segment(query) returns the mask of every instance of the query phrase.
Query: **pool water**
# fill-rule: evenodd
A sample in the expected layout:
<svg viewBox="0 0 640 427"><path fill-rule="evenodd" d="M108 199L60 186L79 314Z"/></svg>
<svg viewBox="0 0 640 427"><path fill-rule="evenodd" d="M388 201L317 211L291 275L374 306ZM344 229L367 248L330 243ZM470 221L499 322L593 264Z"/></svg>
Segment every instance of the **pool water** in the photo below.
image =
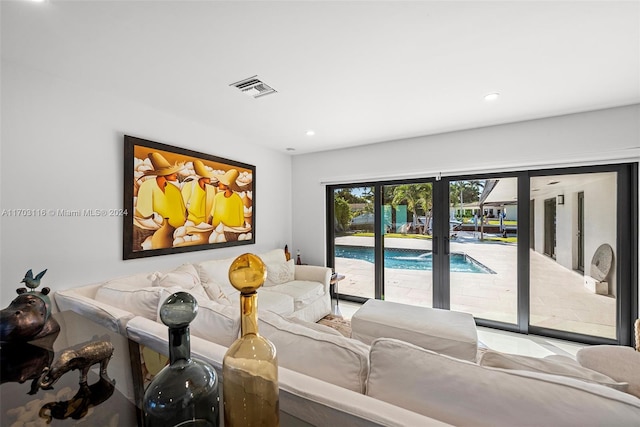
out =
<svg viewBox="0 0 640 427"><path fill-rule="evenodd" d="M403 249L385 249L384 255L385 263L385 268L415 270L432 270L432 252L427 250ZM450 253L450 272L457 272L491 274L495 274L495 272L469 256L463 253ZM349 246L336 245L335 250L335 256L341 258L356 259L374 263L374 251L372 247Z"/></svg>

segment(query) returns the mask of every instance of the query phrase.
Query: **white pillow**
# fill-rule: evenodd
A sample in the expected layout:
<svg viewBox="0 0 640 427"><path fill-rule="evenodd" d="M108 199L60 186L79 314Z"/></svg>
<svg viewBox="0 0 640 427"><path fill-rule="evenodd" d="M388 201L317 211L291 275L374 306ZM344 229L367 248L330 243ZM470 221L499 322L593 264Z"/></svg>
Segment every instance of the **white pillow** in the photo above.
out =
<svg viewBox="0 0 640 427"><path fill-rule="evenodd" d="M579 350L576 355L577 360L581 366L594 370L610 377L617 381L621 381L628 382L629 386L627 392L639 398L640 398L640 352L635 351L633 347L612 345L596 345L585 347Z"/></svg>
<svg viewBox="0 0 640 427"><path fill-rule="evenodd" d="M268 287L293 281L295 276L295 264L293 259L285 262L273 263L266 264L267 270L267 277L265 281L264 286Z"/></svg>
<svg viewBox="0 0 640 427"><path fill-rule="evenodd" d="M153 281L153 286L166 288L173 287L178 287L187 292L193 295L199 295L207 297L207 293L203 287L197 270L192 264L184 264L174 270L166 273L155 272L148 276Z"/></svg>
<svg viewBox="0 0 640 427"><path fill-rule="evenodd" d="M273 264L282 263L287 261L286 256L283 249L275 249L262 254L257 254L260 259L266 264Z"/></svg>
<svg viewBox="0 0 640 427"><path fill-rule="evenodd" d="M202 286L204 289L208 297L212 300L224 305L231 305L232 303L226 295L222 290L220 286L214 281L210 281L208 282L202 282Z"/></svg>
<svg viewBox="0 0 640 427"><path fill-rule="evenodd" d="M566 362L561 359L557 358L552 359L531 357L505 353L490 350L482 353L479 363L481 366L485 366L498 368L531 371L563 376L588 382L600 384L625 392L628 390L629 384L624 382L617 382L611 378L605 375L595 371L581 366L577 363Z"/></svg>
<svg viewBox="0 0 640 427"><path fill-rule="evenodd" d="M235 258L227 258L219 260L213 260L205 261L195 264L195 267L204 286L214 283L218 285L223 293L229 298L234 294L239 292L231 285L228 275L230 267Z"/></svg>

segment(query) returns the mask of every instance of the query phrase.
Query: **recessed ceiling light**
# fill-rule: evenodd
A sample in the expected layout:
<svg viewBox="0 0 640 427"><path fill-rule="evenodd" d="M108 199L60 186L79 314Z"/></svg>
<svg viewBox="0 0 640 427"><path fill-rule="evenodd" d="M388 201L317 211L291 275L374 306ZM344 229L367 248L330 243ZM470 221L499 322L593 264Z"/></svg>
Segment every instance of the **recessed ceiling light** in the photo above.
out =
<svg viewBox="0 0 640 427"><path fill-rule="evenodd" d="M487 101L493 101L497 99L500 95L499 93L495 92L493 93L492 93L485 95L484 100Z"/></svg>
<svg viewBox="0 0 640 427"><path fill-rule="evenodd" d="M295 148L289 147L288 148L287 146L286 151L292 152L295 151Z"/></svg>
<svg viewBox="0 0 640 427"><path fill-rule="evenodd" d="M306 131L306 135L309 136L313 136L315 135L315 131L311 130L307 130L309 131Z"/></svg>

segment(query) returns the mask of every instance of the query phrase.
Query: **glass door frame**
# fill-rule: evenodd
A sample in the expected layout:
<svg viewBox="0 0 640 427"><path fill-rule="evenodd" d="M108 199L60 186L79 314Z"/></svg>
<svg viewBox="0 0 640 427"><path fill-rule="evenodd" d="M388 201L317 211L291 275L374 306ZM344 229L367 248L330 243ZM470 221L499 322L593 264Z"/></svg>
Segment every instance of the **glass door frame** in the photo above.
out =
<svg viewBox="0 0 640 427"><path fill-rule="evenodd" d="M529 315L529 248L530 242L529 231L529 179L526 171L520 172L501 172L471 175L452 176L442 177L438 186L434 186L434 208L440 223L438 249L439 253L433 256L438 258L439 273L436 281L436 275L434 270L434 308L450 309L450 297L451 281L449 272L450 268L449 203L449 187L452 182L504 178L517 178L517 196L518 200L517 227L517 279L516 288L518 292L517 299L517 323L510 323L475 317L476 325L513 332L528 333ZM436 290L441 294L437 297ZM437 300L439 305L435 306Z"/></svg>
<svg viewBox="0 0 640 427"><path fill-rule="evenodd" d="M615 261L617 273L616 278L616 339L610 339L536 326L527 324L523 332L538 335L590 344L606 344L631 346L635 340L633 322L638 316L638 163L624 163L620 164L603 165L537 170L528 172L528 179L521 183L526 189L527 202L530 198L529 191L530 178L548 176L613 172L617 172L616 199L616 236ZM529 290L527 286L527 300L529 295ZM529 275L527 271L527 284L529 279ZM527 305L527 315L530 310ZM530 256L526 250L526 257ZM519 253L519 257L525 255Z"/></svg>
<svg viewBox="0 0 640 427"><path fill-rule="evenodd" d="M335 268L335 237L334 233L335 215L333 207L335 203L335 189L349 188L372 187L374 191L374 230L381 230L382 225L381 192L382 183L376 182L365 182L359 183L340 185L331 185L326 187L326 209L327 227L326 254L327 266L333 269ZM383 237L382 233L374 232L374 295L375 299L381 299L384 281L383 252L380 248ZM341 293L339 299L363 304L370 298Z"/></svg>

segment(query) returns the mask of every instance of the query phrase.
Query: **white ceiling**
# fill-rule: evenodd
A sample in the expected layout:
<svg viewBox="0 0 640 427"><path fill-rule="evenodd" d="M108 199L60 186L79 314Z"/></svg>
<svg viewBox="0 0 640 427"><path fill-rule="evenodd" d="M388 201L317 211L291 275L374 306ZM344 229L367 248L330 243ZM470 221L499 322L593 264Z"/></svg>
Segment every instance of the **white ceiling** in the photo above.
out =
<svg viewBox="0 0 640 427"><path fill-rule="evenodd" d="M226 130L253 143L285 152L289 146L298 154L631 104L640 102L640 1L350 1L70 1L50 0L40 3L25 1L1 1L1 48L3 60L24 65L179 116ZM279 92L255 100L243 94L229 84L255 75ZM483 95L493 92L502 94L496 102L483 101ZM316 136L304 135L311 128Z"/></svg>

